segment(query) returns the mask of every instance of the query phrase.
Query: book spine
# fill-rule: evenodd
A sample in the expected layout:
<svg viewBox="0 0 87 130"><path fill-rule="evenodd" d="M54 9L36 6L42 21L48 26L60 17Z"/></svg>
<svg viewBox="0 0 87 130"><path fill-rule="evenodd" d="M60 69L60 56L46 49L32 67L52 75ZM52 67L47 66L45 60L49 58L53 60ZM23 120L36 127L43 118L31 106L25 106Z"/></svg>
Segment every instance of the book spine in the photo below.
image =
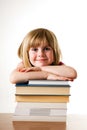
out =
<svg viewBox="0 0 87 130"><path fill-rule="evenodd" d="M60 102L64 102L62 103L67 102L69 102L69 96L37 96L39 95L35 96L31 96L33 95L29 96L30 95L27 96L25 96L21 95L23 96L18 95L20 96L17 95L15 96L16 102L52 102L50 103L55 102L55 103Z"/></svg>

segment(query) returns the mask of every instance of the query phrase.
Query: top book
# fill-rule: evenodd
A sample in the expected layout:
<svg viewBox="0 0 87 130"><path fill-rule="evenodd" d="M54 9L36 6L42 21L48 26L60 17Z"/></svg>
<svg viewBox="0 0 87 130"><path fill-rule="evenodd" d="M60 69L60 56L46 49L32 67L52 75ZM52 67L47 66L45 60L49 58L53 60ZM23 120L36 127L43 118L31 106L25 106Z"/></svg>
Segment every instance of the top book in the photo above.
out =
<svg viewBox="0 0 87 130"><path fill-rule="evenodd" d="M68 85L69 83L69 81L59 80L29 80L27 84L28 85Z"/></svg>

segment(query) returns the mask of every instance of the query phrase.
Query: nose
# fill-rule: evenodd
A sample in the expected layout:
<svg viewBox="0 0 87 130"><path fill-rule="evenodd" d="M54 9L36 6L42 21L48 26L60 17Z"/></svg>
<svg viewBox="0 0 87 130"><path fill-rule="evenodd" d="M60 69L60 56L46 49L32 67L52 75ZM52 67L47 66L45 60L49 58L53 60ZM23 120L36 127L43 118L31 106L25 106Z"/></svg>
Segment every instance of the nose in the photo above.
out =
<svg viewBox="0 0 87 130"><path fill-rule="evenodd" d="M39 49L38 54L39 58L40 57L44 56L44 51L41 49Z"/></svg>

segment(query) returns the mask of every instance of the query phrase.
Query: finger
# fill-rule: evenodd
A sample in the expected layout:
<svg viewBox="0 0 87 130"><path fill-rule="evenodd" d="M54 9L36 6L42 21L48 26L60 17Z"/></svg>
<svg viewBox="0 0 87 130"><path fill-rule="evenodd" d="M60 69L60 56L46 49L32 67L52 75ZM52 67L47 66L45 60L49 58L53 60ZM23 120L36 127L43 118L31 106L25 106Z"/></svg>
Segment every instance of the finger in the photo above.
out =
<svg viewBox="0 0 87 130"><path fill-rule="evenodd" d="M27 70L24 68L19 70L21 72L25 72Z"/></svg>

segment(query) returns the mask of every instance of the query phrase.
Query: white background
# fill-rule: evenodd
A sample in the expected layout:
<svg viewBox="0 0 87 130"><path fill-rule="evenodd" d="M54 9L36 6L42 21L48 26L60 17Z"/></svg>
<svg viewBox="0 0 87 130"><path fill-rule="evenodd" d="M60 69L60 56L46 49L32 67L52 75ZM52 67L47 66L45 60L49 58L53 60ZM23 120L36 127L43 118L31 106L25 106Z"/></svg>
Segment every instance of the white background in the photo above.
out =
<svg viewBox="0 0 87 130"><path fill-rule="evenodd" d="M87 40L87 4L86 0L34 0L0 0L0 112L14 112L15 106L16 105L15 100L15 89L14 85L11 84L9 80L9 76L11 72L16 66L20 61L17 55L17 50L20 44L26 33L35 28L42 27L47 28L53 31L56 35L58 39L63 55L63 62L68 65L72 66L76 69L78 73L78 77L75 81L71 83L72 87L71 88L71 94L70 101L68 104L68 113L71 114L87 114L87 86L86 82L87 72L87 57L86 59L87 51L87 46L86 48Z"/></svg>

